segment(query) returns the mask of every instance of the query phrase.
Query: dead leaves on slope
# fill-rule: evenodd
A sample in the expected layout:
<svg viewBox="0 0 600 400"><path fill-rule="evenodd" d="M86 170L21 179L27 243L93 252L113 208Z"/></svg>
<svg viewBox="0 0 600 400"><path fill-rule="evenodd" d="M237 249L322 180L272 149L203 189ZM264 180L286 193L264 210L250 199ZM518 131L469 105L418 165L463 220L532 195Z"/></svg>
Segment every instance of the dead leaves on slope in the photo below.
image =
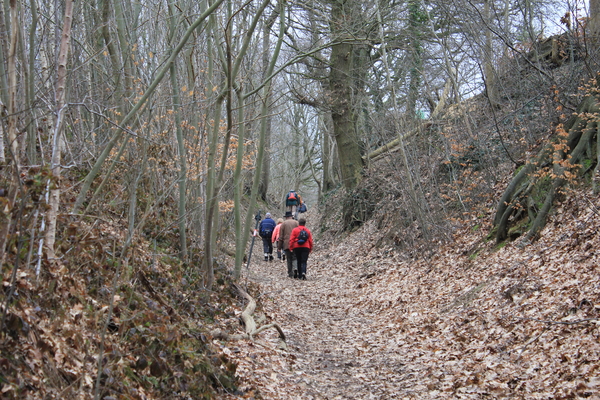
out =
<svg viewBox="0 0 600 400"><path fill-rule="evenodd" d="M451 399L510 398L544 399L553 398L600 398L600 272L598 252L600 248L600 199L588 192L582 192L559 207L535 244L514 242L501 248L481 240L485 233L466 227L456 234L455 243L441 248L429 259L409 260L389 249L376 249L371 241L375 236L368 224L346 239L340 247L329 243L326 250L312 254L309 260L308 281L299 282L286 278L283 264L259 264L254 267L262 278L259 290L270 295L262 304L268 314L282 326L291 344L289 353L273 350L275 338L266 339L265 346L254 346L257 352L241 345L242 380L269 394L268 398L361 399L411 398L416 399L445 398ZM258 367L251 373L251 365Z"/></svg>

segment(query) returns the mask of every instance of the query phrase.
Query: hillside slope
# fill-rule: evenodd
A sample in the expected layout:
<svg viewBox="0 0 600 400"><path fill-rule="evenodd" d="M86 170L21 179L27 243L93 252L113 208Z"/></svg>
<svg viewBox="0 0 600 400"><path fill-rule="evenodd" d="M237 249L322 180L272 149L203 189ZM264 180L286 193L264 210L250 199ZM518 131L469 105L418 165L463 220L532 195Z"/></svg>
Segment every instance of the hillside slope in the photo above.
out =
<svg viewBox="0 0 600 400"><path fill-rule="evenodd" d="M371 222L338 243L319 242L309 261L308 281L304 282L287 278L283 264L258 262L250 267L249 279L257 285L250 291L261 303L267 318L280 324L288 337L289 350L276 350L276 333L263 334L256 342L221 343L237 361L241 387L249 397L272 399L445 399L516 398L529 399L600 398L600 271L599 260L600 198L589 191L581 189L558 207L538 241L532 244L518 241L499 247L486 239L488 225L468 226L456 233L454 242L438 247L433 256L409 259L399 252L374 246L378 239L375 223Z"/></svg>

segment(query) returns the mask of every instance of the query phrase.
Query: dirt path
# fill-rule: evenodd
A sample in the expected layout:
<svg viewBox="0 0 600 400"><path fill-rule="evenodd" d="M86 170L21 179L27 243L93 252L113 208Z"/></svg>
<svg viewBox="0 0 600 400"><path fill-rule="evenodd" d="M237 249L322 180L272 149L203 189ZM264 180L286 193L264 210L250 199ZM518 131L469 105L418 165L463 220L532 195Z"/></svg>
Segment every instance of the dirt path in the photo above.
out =
<svg viewBox="0 0 600 400"><path fill-rule="evenodd" d="M577 200L575 195L569 207L573 212L557 211L537 242L526 245L518 242L499 247L484 240L482 232L466 227L457 233L451 245L438 247L431 257L410 258L392 249L378 248L368 241L374 234L361 231L343 238L343 244L317 242L317 250L309 259L307 281L289 279L284 263L255 261L245 273L252 284L250 289L268 320L279 324L287 336L288 350L277 349L278 339L275 329L262 333L253 341L218 343L237 363L241 395L234 398L289 399L454 399L479 400L484 398L507 399L600 398L598 323L600 314L600 240L599 205ZM230 331L239 329L239 321L232 315L229 322ZM598 202L597 195L586 194L587 198Z"/></svg>
<svg viewBox="0 0 600 400"><path fill-rule="evenodd" d="M344 264L330 258L327 254L316 252L309 258L307 280L303 281L288 278L285 263L277 260L267 263L261 260L252 264L247 278L260 286L260 302L268 319L279 324L287 336L288 350L271 350L277 342L275 332L261 335L261 351L257 355L255 347L247 349L248 342L235 349L238 353L237 358L241 360L238 372L255 383L264 399L379 399L406 398L415 386L416 374L407 365L398 349L397 337L388 334L386 338L378 335L379 325L393 323L367 308L356 307L362 296L360 282L370 275L351 262Z"/></svg>

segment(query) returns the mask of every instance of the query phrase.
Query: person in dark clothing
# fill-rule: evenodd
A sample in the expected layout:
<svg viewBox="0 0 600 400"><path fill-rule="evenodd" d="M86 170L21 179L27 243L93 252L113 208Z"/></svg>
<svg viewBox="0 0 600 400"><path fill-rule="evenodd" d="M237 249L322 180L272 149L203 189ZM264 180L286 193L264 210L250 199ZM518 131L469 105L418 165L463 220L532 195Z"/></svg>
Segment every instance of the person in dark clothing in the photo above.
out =
<svg viewBox="0 0 600 400"><path fill-rule="evenodd" d="M272 235L274 230L276 226L276 222L271 218L271 213L266 213L265 218L260 223L258 232L262 239L264 252L265 261L273 261L273 252Z"/></svg>
<svg viewBox="0 0 600 400"><path fill-rule="evenodd" d="M294 228L298 227L298 221L293 219L293 215L291 211L287 211L285 214L285 221L280 225L279 236L279 240L281 247L284 251L284 254L287 265L288 277L297 277L297 270L295 270L294 259L295 261L294 253L289 248L289 242L291 234Z"/></svg>
<svg viewBox="0 0 600 400"><path fill-rule="evenodd" d="M295 217L298 213L298 209L303 203L302 197L294 190L290 190L287 194L285 198L285 203L287 211L288 211L292 212Z"/></svg>
<svg viewBox="0 0 600 400"><path fill-rule="evenodd" d="M295 255L297 260L298 279L306 280L307 262L309 255L313 248L313 239L312 234L308 228L306 228L306 221L303 217L298 220L299 226L293 229L289 240L289 247Z"/></svg>

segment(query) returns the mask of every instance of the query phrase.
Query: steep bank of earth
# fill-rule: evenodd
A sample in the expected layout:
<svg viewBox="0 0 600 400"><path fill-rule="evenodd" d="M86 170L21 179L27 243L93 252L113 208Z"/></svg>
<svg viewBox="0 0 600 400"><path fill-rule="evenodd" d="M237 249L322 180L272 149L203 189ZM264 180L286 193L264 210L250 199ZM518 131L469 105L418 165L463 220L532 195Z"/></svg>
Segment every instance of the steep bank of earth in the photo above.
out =
<svg viewBox="0 0 600 400"><path fill-rule="evenodd" d="M600 269L598 262L600 215L600 199L590 191L579 191L559 206L536 243L516 242L500 247L486 240L487 226L474 225L456 232L454 243L437 249L433 257L411 260L389 248L375 248L376 230L368 224L337 245L319 242L309 260L307 281L289 279L283 262L252 261L242 282L247 282L248 291L260 303L257 315L264 314L269 322L278 322L287 336L287 349L277 349L277 331L264 331L252 341L214 342L236 361L240 387L246 398L283 399L442 399L521 398L525 399L600 398Z"/></svg>

